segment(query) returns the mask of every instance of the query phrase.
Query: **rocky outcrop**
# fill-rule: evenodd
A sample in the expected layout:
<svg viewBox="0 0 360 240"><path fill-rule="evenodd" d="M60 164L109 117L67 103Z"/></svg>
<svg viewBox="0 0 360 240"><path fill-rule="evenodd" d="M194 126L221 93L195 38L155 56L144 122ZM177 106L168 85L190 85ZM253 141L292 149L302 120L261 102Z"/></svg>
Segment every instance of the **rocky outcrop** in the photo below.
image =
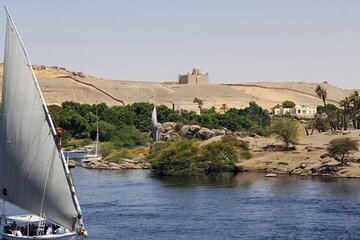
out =
<svg viewBox="0 0 360 240"><path fill-rule="evenodd" d="M207 140L214 137L218 136L231 135L242 137L260 138L260 136L255 133L251 132L233 132L226 129L211 129L194 124L190 125L180 123L168 122L163 123L158 123L158 128L161 141L175 141L180 140L186 138L197 138L203 140Z"/></svg>
<svg viewBox="0 0 360 240"><path fill-rule="evenodd" d="M166 122L164 123L159 123L158 126L160 138L161 141L175 141L180 140L186 138L197 138L202 140L206 140L216 136L220 136L225 135L228 133L224 130L210 129L196 125L185 125L179 124L172 122Z"/></svg>
<svg viewBox="0 0 360 240"><path fill-rule="evenodd" d="M140 158L128 159L123 158L119 161L115 162L111 162L107 160L95 160L88 163L84 163L83 162L82 167L90 169L97 169L110 170L131 169L150 169L151 165L148 163L144 161L140 160Z"/></svg>

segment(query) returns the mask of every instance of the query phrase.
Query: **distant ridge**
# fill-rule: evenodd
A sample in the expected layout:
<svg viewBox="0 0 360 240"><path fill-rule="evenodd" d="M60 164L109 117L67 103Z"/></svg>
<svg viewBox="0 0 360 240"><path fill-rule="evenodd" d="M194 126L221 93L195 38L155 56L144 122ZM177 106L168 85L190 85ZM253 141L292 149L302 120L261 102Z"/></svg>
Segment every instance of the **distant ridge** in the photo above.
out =
<svg viewBox="0 0 360 240"><path fill-rule="evenodd" d="M50 104L55 104L59 105L65 101L72 101L91 104L103 102L110 106L115 105L122 105L137 102L150 102L157 105L164 104L171 107L173 103L182 102L192 102L195 97L200 98L204 103L204 107L208 108L212 106L219 107L224 103L229 107L243 108L247 106L250 101L254 101L264 108L268 109L285 100L291 100L298 104L322 105L322 101L315 95L315 88L318 84L322 84L328 90L328 103L338 104L339 101L351 94L353 90L342 89L332 85L325 83L289 82L259 82L245 83L219 84L190 85L184 84L180 85L175 82L152 82L129 81L119 80L107 80L90 76L80 72L75 72L56 66L50 67L39 65L34 65L34 70L39 82L46 100ZM2 75L3 67L1 63L0 68L0 74Z"/></svg>
<svg viewBox="0 0 360 240"><path fill-rule="evenodd" d="M225 84L223 85L232 86L249 87L260 88L276 90L281 90L290 91L301 94L306 95L310 97L314 97L316 98L318 97L313 94L307 93L299 90L283 87L277 87L267 86L263 86L255 84ZM335 104L338 104L339 101L333 99L329 99L328 97L327 102Z"/></svg>
<svg viewBox="0 0 360 240"><path fill-rule="evenodd" d="M112 95L97 87L92 84L84 82L72 76L60 76L56 78L69 78L73 80L78 83L83 84L85 85L93 88L104 94L110 98L120 103L124 106L125 104L123 101L112 96Z"/></svg>

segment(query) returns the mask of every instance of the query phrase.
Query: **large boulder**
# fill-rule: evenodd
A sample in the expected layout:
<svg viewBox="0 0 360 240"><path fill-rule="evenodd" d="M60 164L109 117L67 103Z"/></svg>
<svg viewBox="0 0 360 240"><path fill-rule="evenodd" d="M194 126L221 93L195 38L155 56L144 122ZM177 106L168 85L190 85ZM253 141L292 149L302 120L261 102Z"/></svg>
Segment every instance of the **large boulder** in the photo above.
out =
<svg viewBox="0 0 360 240"><path fill-rule="evenodd" d="M207 140L211 138L216 136L216 134L214 132L207 128L202 128L196 133L196 137L197 137L203 140Z"/></svg>
<svg viewBox="0 0 360 240"><path fill-rule="evenodd" d="M172 122L166 122L162 124L162 127L167 131L169 131L175 129L176 123Z"/></svg>
<svg viewBox="0 0 360 240"><path fill-rule="evenodd" d="M192 126L188 125L183 125L183 126L180 131L181 136L186 137L187 137L191 136L191 132L190 127Z"/></svg>
<svg viewBox="0 0 360 240"><path fill-rule="evenodd" d="M191 125L190 128L191 134L194 135L201 129L201 126L197 125Z"/></svg>
<svg viewBox="0 0 360 240"><path fill-rule="evenodd" d="M165 133L166 131L162 124L158 123L157 127L158 125L158 129L159 133Z"/></svg>

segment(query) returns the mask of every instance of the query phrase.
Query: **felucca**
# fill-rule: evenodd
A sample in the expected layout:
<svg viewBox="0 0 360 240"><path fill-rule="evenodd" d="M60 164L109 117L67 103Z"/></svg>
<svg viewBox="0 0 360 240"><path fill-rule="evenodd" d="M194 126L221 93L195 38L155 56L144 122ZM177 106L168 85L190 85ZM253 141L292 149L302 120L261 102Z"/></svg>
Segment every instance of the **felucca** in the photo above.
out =
<svg viewBox="0 0 360 240"><path fill-rule="evenodd" d="M0 132L0 197L4 200L31 212L29 215L6 217L4 210L1 219L2 227L1 236L5 239L77 239L87 236L83 222L83 217L75 191L74 185L63 153L60 147L60 136L58 136L27 54L21 39L9 13L5 7L7 18L5 43L4 66L2 89L2 118Z"/></svg>

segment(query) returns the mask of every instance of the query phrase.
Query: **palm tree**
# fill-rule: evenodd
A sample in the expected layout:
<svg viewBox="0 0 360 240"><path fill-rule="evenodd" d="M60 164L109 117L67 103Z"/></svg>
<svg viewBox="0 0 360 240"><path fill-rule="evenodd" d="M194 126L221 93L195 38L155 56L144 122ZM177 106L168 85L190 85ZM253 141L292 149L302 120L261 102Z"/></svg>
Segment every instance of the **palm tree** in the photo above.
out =
<svg viewBox="0 0 360 240"><path fill-rule="evenodd" d="M331 117L328 110L326 102L327 96L327 90L323 87L321 85L317 85L316 89L315 90L316 95L321 99L322 99L324 106L324 110L327 116L328 122L329 120L330 128L333 131L337 130L336 129L336 125L331 119Z"/></svg>
<svg viewBox="0 0 360 240"><path fill-rule="evenodd" d="M350 95L349 100L351 104L351 115L353 124L355 129L359 129L360 127L360 96L358 91L355 91Z"/></svg>
<svg viewBox="0 0 360 240"><path fill-rule="evenodd" d="M345 97L344 99L340 101L340 104L339 102L340 107L343 107L343 124L344 130L347 130L347 118L346 118L348 111L349 113L350 105L350 101L349 97Z"/></svg>
<svg viewBox="0 0 360 240"><path fill-rule="evenodd" d="M199 99L200 98L195 97L193 101L193 103L197 103L201 113L202 110L202 106L204 105L203 100Z"/></svg>
<svg viewBox="0 0 360 240"><path fill-rule="evenodd" d="M322 99L324 105L325 111L326 113L326 106L327 90L325 88L320 85L317 85L316 89L315 90L317 96Z"/></svg>

